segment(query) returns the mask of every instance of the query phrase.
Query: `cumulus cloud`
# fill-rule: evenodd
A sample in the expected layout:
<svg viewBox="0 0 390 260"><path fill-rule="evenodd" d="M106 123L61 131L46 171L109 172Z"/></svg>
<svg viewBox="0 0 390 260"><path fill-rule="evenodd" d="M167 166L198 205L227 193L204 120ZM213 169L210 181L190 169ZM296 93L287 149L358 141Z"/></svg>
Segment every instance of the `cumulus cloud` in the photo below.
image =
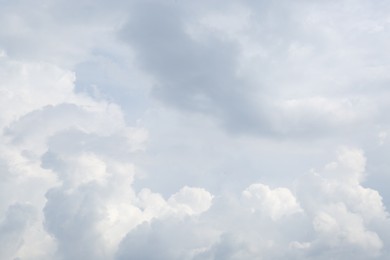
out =
<svg viewBox="0 0 390 260"><path fill-rule="evenodd" d="M318 235L317 240L311 244L315 253L318 250L323 250L322 246L332 251L337 250L340 258L347 257L350 253L348 247L353 253L361 252L364 256L362 258L375 256L379 255L383 246L383 242L378 235L383 232L378 226L388 227L388 214L384 207L381 196L374 190L361 186L362 176L365 169L365 158L360 150L350 149L343 148L336 161L326 165L321 173L313 172L304 179L300 181L299 189L302 204L308 214L313 217L313 227ZM312 197L307 196L311 191L314 196ZM343 248L344 252L339 249Z"/></svg>
<svg viewBox="0 0 390 260"><path fill-rule="evenodd" d="M29 205L14 204L9 206L0 225L0 231L1 251L0 255L1 259L8 259L12 257L20 248L23 244L24 240L24 234L29 227L32 220L34 216L33 207Z"/></svg>
<svg viewBox="0 0 390 260"><path fill-rule="evenodd" d="M0 9L0 91L0 259L302 259L387 259L390 254L389 194L386 185L388 179L389 123L386 113L388 106L388 12L390 5L385 2L349 1L310 2L305 0L268 2L262 1L235 2L145 1L57 1L32 3L25 1L4 3Z"/></svg>
<svg viewBox="0 0 390 260"><path fill-rule="evenodd" d="M293 213L298 212L301 210L295 198L289 190L285 188L279 188L272 190L265 185L261 184L251 184L247 189L243 191L243 195L246 200L253 206L252 210L259 210L264 211L265 214L269 214L272 219L278 219L286 215L289 215Z"/></svg>
<svg viewBox="0 0 390 260"><path fill-rule="evenodd" d="M386 256L383 248L387 241L386 231L390 226L388 214L383 205L382 199L376 191L363 187L359 180L359 175L364 168L364 157L360 150L342 148L337 160L325 166L324 171L308 173L299 180L295 196L289 188L281 187L272 189L261 183L252 184L239 195L218 197L213 203L210 209L198 216L194 215L185 217L171 214L155 214L161 216L139 226L130 232L122 242L117 255L118 259L136 258L149 259L249 259L259 258L280 259L327 259L331 257L342 259L349 257L360 259L376 258L385 260ZM342 178L351 176L349 171L355 172L355 182L345 182ZM355 159L359 168L350 162ZM327 166L339 165L331 169ZM160 206L165 201L160 198ZM312 191L308 187L317 190Z"/></svg>

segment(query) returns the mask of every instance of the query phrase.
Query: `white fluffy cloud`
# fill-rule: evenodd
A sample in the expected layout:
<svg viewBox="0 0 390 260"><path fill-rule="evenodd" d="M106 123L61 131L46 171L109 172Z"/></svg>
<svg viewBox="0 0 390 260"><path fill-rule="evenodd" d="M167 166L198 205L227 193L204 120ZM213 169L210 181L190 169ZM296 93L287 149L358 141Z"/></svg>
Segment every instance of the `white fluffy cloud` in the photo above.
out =
<svg viewBox="0 0 390 260"><path fill-rule="evenodd" d="M243 191L243 196L250 204L253 207L252 210L258 210L263 211L263 214L268 214L271 218L275 220L280 218L286 215L289 215L300 211L301 210L295 198L289 190L285 188L279 188L272 190L265 185L261 184L253 184Z"/></svg>
<svg viewBox="0 0 390 260"><path fill-rule="evenodd" d="M313 218L312 222L314 230L318 235L318 238L310 245L314 251L320 250L325 247L332 251L339 251L339 258L347 257L350 254L362 254L362 259L379 255L384 243L380 237L389 225L388 214L384 207L381 196L374 190L361 186L362 177L365 171L365 158L360 150L343 148L340 152L337 161L327 164L321 173L315 172L310 173L307 177L301 180L298 186L300 200L306 213ZM314 195L312 197L308 196L310 194ZM381 225L383 229L379 228Z"/></svg>
<svg viewBox="0 0 390 260"><path fill-rule="evenodd" d="M146 1L40 1L33 4L28 1L6 2L0 8L0 207L0 259L211 259L387 259L390 255L389 193L387 187L389 163L386 156L390 150L387 138L390 127L386 112L389 107L388 75L389 5L386 1L295 1L201 2L156 0Z"/></svg>
<svg viewBox="0 0 390 260"><path fill-rule="evenodd" d="M147 259L250 259L258 258L279 259L327 259L331 257L338 259L352 258L361 259L375 258L386 259L384 247L388 242L387 232L390 227L390 223L380 195L375 191L362 186L359 179L364 169L365 159L360 150L341 148L338 159L325 166L323 170L310 172L297 181L296 196L286 187L272 189L261 183L252 184L242 192L242 195L224 196L215 199L210 209L201 214L184 217L179 215L163 214L164 199L155 197L153 205L158 201L160 210L153 213L161 216L139 226L128 234L122 242L117 255L118 259L138 258ZM351 178L350 182L345 182L343 178ZM333 166L330 170L329 165Z"/></svg>

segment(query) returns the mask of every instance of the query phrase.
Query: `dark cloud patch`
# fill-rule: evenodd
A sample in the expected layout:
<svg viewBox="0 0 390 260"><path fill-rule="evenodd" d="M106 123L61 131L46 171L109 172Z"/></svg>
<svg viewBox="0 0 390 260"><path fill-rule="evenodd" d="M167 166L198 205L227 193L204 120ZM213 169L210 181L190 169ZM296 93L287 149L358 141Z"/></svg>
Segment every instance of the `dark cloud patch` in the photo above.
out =
<svg viewBox="0 0 390 260"><path fill-rule="evenodd" d="M27 204L15 203L17 204L10 205L4 215L0 223L0 259L9 259L16 254L24 242L23 238L26 231L30 226L34 219L36 215L35 208L31 205Z"/></svg>
<svg viewBox="0 0 390 260"><path fill-rule="evenodd" d="M58 252L61 257L65 259L105 259L106 256L103 247L103 242L101 238L101 234L95 230L96 223L102 216L102 204L99 200L99 189L92 184L90 184L72 193L67 193L61 188L51 189L46 196L48 201L44 209L45 217L45 226L48 232L55 236L58 242Z"/></svg>
<svg viewBox="0 0 390 260"><path fill-rule="evenodd" d="M247 81L237 75L239 48L234 42L224 40L210 34L203 42L192 38L186 30L186 25L190 20L187 16L189 10L182 10L182 6L169 2L143 2L136 4L131 13L129 22L122 31L121 36L135 50L140 65L152 74L157 79L153 91L154 95L166 104L181 110L209 114L215 116L232 131L249 131L264 132L268 130L260 110L255 108L262 105L260 99L256 105L250 95L244 94L252 90Z"/></svg>

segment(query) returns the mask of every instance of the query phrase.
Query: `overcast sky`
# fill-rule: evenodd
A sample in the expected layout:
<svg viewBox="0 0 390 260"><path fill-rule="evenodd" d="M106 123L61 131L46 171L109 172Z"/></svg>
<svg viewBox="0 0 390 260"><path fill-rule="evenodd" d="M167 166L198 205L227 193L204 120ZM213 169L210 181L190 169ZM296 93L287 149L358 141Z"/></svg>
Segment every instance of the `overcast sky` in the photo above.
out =
<svg viewBox="0 0 390 260"><path fill-rule="evenodd" d="M390 115L390 2L383 0L274 0L223 1L157 0L22 0L14 1L0 0L0 260L203 260L302 259L307 260L390 259Z"/></svg>

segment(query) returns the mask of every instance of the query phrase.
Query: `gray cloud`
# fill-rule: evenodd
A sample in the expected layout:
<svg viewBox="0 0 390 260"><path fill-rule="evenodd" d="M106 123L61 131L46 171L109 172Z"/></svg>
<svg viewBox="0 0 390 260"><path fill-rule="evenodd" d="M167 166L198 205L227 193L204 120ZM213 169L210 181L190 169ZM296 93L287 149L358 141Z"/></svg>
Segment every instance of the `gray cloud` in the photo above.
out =
<svg viewBox="0 0 390 260"><path fill-rule="evenodd" d="M143 2L136 4L130 17L130 21L121 34L122 38L130 43L131 47L135 49L137 58L141 65L155 77L157 81L153 93L167 104L185 111L192 111L214 115L223 119L221 123L227 124L232 131L239 131L243 129L255 129L252 131L261 132L268 131L267 127L263 125L261 111L255 109L254 102L246 93L251 90L246 80L237 76L237 61L239 53L239 47L236 43L224 40L210 34L207 40L197 41L190 36L186 29L189 14L187 10L182 10L184 5L167 2Z"/></svg>
<svg viewBox="0 0 390 260"><path fill-rule="evenodd" d="M23 205L18 203L9 206L4 216L4 219L0 223L0 259L11 259L24 243L24 239L23 238L26 231L30 226L35 216L34 208L30 205Z"/></svg>
<svg viewBox="0 0 390 260"><path fill-rule="evenodd" d="M386 113L388 106L388 12L390 5L385 1L293 1L204 2L176 1L61 1L25 1L6 2L0 9L0 127L0 259L206 259L388 259L390 252L389 193L385 184L388 179L389 123Z"/></svg>
<svg viewBox="0 0 390 260"><path fill-rule="evenodd" d="M229 2L223 12L211 8L206 12L197 5L180 3L155 1L135 4L128 23L120 35L135 51L139 64L155 78L156 82L153 89L156 96L166 104L181 110L202 113L214 116L228 131L239 132L248 132L254 134L299 135L310 136L323 135L332 131L343 133L347 129L360 126L373 118L377 118L380 105L376 104L376 100L380 99L380 95L368 98L361 90L374 81L376 85L388 79L382 69L388 66L385 59L378 58L378 50L387 50L381 43L387 39L381 28L383 22L382 17L373 17L374 9L370 6L363 12L364 4L360 2L350 14L347 5L332 3L325 4L300 1L292 3L235 5ZM353 27L354 15L366 16L366 23ZM229 31L230 27L229 18L245 24L233 31ZM228 12L236 6L245 10L243 17ZM366 43L367 36L373 32L380 42ZM336 22L342 23L344 15L348 21L338 28ZM330 19L327 15L330 9L334 13ZM369 56L372 63L365 63ZM224 21L222 12L227 13ZM362 39L358 43L352 39ZM354 36L348 36L347 32Z"/></svg>

